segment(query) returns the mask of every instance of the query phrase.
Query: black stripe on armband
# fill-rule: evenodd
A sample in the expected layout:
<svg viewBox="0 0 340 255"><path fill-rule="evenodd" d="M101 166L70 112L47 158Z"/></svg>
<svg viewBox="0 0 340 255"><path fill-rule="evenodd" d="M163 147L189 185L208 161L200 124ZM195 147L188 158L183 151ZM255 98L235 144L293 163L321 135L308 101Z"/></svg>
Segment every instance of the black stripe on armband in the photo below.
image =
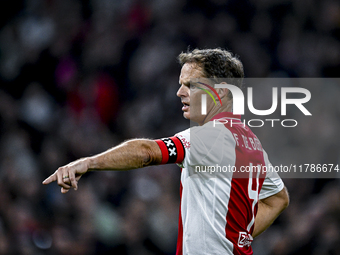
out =
<svg viewBox="0 0 340 255"><path fill-rule="evenodd" d="M181 163L184 159L185 154L185 150L183 145L181 141L176 137L170 137L168 138L164 138L156 141L161 149L163 158L161 164L176 163Z"/></svg>

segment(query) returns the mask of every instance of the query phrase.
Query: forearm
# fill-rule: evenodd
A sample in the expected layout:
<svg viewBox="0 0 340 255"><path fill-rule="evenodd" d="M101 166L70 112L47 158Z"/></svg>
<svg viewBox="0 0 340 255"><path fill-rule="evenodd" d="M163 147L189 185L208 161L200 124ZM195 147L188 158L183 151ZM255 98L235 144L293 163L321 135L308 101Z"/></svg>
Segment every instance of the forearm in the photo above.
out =
<svg viewBox="0 0 340 255"><path fill-rule="evenodd" d="M276 208L273 208L260 201L259 200L258 207L258 211L257 215L255 219L254 230L252 236L255 237L259 235L267 229L274 221L279 215L282 211L283 210L276 210Z"/></svg>
<svg viewBox="0 0 340 255"><path fill-rule="evenodd" d="M289 202L288 194L286 188L285 188L277 194L268 198L259 201L258 204L258 209L257 214L255 219L254 230L252 236L255 237L257 236L267 229L281 213L284 209L288 206Z"/></svg>
<svg viewBox="0 0 340 255"><path fill-rule="evenodd" d="M82 175L91 170L126 170L144 167L151 165L160 164L162 160L162 155L161 150L156 142L152 140L142 139L135 139L123 143L100 154L90 157L80 159L58 168L55 172L43 181L45 185L55 181L57 181L59 186L61 186L61 193L67 193L70 188L78 189L78 182Z"/></svg>
<svg viewBox="0 0 340 255"><path fill-rule="evenodd" d="M156 142L151 140L143 139L135 139L123 143L117 146L97 155L87 158L88 162L88 170L126 170L140 168L151 165L155 165L160 163L162 159L160 150Z"/></svg>

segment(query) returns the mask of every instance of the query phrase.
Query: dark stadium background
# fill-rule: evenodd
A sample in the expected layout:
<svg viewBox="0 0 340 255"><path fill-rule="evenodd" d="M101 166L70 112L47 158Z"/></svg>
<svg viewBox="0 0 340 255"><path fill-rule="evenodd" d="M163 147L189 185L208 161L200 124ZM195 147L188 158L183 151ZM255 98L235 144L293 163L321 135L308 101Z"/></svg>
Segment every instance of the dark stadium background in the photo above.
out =
<svg viewBox="0 0 340 255"><path fill-rule="evenodd" d="M168 255L175 254L178 216L180 169L173 165L136 170L128 172L98 172L86 174L80 182L78 191L62 195L57 184L44 186L40 183L60 166L78 158L98 153L129 138L140 137L157 138L169 136L188 127L189 123L182 116L180 100L176 96L180 67L176 61L177 55L188 48L222 47L235 52L243 62L247 77L338 77L340 72L340 1L318 0L252 0L169 1L161 0L45 0L2 0L0 6L0 254L91 254ZM301 254L324 255L340 253L340 187L338 179L284 179L290 193L291 205L269 229L253 242L254 254L288 255ZM254 129L274 164L295 163L340 163L339 155L340 86L332 84L311 95L315 103L310 107L323 118L313 118L297 129L286 133L281 129Z"/></svg>

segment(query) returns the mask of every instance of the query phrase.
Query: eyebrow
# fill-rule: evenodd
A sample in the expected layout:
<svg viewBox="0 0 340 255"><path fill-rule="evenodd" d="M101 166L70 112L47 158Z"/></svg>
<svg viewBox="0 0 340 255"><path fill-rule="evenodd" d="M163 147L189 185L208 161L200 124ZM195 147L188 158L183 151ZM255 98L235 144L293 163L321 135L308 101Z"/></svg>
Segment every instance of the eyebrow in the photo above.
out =
<svg viewBox="0 0 340 255"><path fill-rule="evenodd" d="M183 85L186 86L190 85L190 80L189 82L185 82L185 80L182 84L179 79L179 85Z"/></svg>

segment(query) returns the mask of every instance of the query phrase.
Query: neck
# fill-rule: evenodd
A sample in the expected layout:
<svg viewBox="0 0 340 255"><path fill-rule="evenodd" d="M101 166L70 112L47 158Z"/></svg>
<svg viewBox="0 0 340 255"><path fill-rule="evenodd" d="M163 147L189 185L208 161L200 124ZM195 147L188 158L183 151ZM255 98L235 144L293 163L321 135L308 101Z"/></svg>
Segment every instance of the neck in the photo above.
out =
<svg viewBox="0 0 340 255"><path fill-rule="evenodd" d="M227 101L225 104L223 101L223 105L220 107L217 106L212 108L208 113L204 119L205 120L201 123L197 123L201 126L208 122L216 115L222 112L231 112L232 110L232 101Z"/></svg>

